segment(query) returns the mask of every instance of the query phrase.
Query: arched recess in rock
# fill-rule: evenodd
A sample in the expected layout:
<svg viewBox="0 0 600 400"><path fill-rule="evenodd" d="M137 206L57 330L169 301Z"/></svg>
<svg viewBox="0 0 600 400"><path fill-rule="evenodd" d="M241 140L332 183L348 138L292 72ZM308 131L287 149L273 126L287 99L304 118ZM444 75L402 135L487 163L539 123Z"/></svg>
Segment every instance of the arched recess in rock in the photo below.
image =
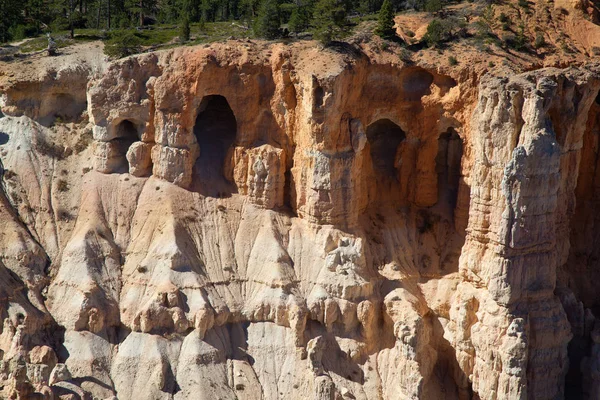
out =
<svg viewBox="0 0 600 400"><path fill-rule="evenodd" d="M85 111L86 104L79 104L72 95L66 93L63 93L55 95L55 105L56 107L55 118L60 118L65 122L76 121L80 116L84 109Z"/></svg>
<svg viewBox="0 0 600 400"><path fill-rule="evenodd" d="M387 197L397 197L392 194L398 194L400 190L399 179L399 172L396 164L399 146L405 140L406 135L399 125L388 119L380 119L369 125L366 130L367 140L369 144L372 166L376 181L376 186L377 192L376 197L380 200Z"/></svg>
<svg viewBox="0 0 600 400"><path fill-rule="evenodd" d="M234 188L225 178L224 171L225 158L230 147L234 144L237 134L237 122L234 114L226 98L220 95L210 95L204 97L200 104L194 128L194 134L200 149L200 154L194 166L193 179L194 188L203 194L209 196L218 197L231 194Z"/></svg>
<svg viewBox="0 0 600 400"><path fill-rule="evenodd" d="M114 145L114 151L116 152L117 158L113 172L123 173L128 172L129 168L129 164L126 156L129 149L134 143L140 140L140 135L138 125L130 120L126 119L118 123L115 128L115 139L110 140Z"/></svg>
<svg viewBox="0 0 600 400"><path fill-rule="evenodd" d="M461 172L461 161L463 153L463 144L462 140L454 128L450 128L438 137L438 150L436 158L436 172L438 175L438 201L443 207L448 206L451 213L456 208Z"/></svg>
<svg viewBox="0 0 600 400"><path fill-rule="evenodd" d="M50 126L56 123L76 122L80 120L83 112L87 107L86 101L77 100L74 95L67 93L54 93L43 97L41 101L39 112L39 122L45 126Z"/></svg>

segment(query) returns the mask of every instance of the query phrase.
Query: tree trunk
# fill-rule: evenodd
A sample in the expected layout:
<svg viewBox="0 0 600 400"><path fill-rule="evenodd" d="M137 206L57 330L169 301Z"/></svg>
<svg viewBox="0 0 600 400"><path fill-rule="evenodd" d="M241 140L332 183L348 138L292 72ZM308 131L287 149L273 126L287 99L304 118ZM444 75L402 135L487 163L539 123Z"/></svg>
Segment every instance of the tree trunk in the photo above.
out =
<svg viewBox="0 0 600 400"><path fill-rule="evenodd" d="M140 17L139 24L140 27L143 26L144 22L143 3L143 0L140 0L139 4L140 10L140 12L139 19Z"/></svg>
<svg viewBox="0 0 600 400"><path fill-rule="evenodd" d="M74 28L73 24L72 15L74 10L74 6L73 1L75 0L69 0L69 19L70 37L73 38L74 38Z"/></svg>
<svg viewBox="0 0 600 400"><path fill-rule="evenodd" d="M99 29L100 25L101 6L102 3L99 0L98 5L97 20L96 29Z"/></svg>

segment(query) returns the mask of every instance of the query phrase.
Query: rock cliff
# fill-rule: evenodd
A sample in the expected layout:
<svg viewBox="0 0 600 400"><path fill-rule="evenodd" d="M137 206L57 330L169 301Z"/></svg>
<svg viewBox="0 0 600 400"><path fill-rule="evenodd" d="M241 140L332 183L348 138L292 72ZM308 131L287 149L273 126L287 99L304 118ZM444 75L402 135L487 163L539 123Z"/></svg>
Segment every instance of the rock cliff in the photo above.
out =
<svg viewBox="0 0 600 400"><path fill-rule="evenodd" d="M600 392L600 322L595 321L600 299L594 283L599 273L597 205L600 185L597 173L600 124L600 65L580 63L567 69L546 68L515 74L407 63L348 48L321 51L314 46L233 41L201 47L187 47L140 55L108 64L95 59L39 70L31 76L0 80L0 152L2 171L0 254L0 390L4 398L233 399L552 399L576 396L595 399Z"/></svg>

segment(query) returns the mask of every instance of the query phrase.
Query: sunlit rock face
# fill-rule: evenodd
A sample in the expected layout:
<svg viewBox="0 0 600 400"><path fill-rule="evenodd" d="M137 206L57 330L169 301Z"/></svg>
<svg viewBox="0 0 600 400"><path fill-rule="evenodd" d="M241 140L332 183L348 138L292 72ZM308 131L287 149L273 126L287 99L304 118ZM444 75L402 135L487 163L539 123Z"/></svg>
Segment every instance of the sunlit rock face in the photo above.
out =
<svg viewBox="0 0 600 400"><path fill-rule="evenodd" d="M0 218L4 227L0 235L0 341L2 397L157 399L300 399L554 399L572 396L597 397L600 334L595 315L599 300L593 279L598 274L596 205L600 191L596 171L600 125L600 74L597 67L537 70L509 78L486 76L372 59L359 52L324 52L305 46L238 42L144 54L95 68L80 66L1 88L0 155L3 166ZM42 83L53 100L23 101ZM69 100L60 95L72 87Z"/></svg>

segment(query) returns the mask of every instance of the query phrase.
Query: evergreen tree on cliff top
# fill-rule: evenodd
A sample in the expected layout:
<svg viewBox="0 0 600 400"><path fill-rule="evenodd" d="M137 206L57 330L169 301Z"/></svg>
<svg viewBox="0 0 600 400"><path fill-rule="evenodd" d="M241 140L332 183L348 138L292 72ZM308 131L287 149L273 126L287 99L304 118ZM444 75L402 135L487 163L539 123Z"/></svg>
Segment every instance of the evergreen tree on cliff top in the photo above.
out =
<svg viewBox="0 0 600 400"><path fill-rule="evenodd" d="M341 0L319 0L315 7L313 15L312 25L314 29L314 37L323 43L324 45L328 45L332 40L341 38L347 31L347 13L345 5Z"/></svg>
<svg viewBox="0 0 600 400"><path fill-rule="evenodd" d="M12 37L10 30L13 27L18 23L21 18L22 10L21 2L16 0L0 0L0 43L9 41Z"/></svg>
<svg viewBox="0 0 600 400"><path fill-rule="evenodd" d="M280 26L280 21L278 4L277 0L263 0L259 8L257 18L255 22L254 30L257 36L268 39L275 39L281 35Z"/></svg>
<svg viewBox="0 0 600 400"><path fill-rule="evenodd" d="M393 8L392 4L390 0L385 0L379 12L378 23L375 33L381 37L385 39L389 39L395 37L394 22L394 15Z"/></svg>
<svg viewBox="0 0 600 400"><path fill-rule="evenodd" d="M190 40L190 23L189 14L187 13L183 13L180 24L179 40L182 42L186 42Z"/></svg>
<svg viewBox="0 0 600 400"><path fill-rule="evenodd" d="M190 18L192 6L191 1L187 0L184 0L181 14L180 18L179 35L179 40L182 42L186 42L190 40Z"/></svg>
<svg viewBox="0 0 600 400"><path fill-rule="evenodd" d="M292 12L290 18L288 22L288 27L291 32L296 33L300 33L309 28L311 19L310 12L308 6L304 5L302 6L296 6Z"/></svg>

